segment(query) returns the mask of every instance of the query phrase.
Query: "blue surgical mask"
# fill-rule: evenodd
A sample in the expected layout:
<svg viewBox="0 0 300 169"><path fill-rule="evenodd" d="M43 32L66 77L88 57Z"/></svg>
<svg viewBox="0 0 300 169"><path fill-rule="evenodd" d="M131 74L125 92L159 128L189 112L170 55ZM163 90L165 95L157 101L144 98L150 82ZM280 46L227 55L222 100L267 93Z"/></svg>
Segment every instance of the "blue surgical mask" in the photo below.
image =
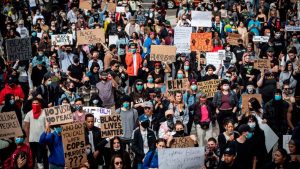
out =
<svg viewBox="0 0 300 169"><path fill-rule="evenodd" d="M183 79L183 74L177 74L177 78L179 79Z"/></svg>
<svg viewBox="0 0 300 169"><path fill-rule="evenodd" d="M153 78L149 78L147 79L148 83L153 83Z"/></svg>
<svg viewBox="0 0 300 169"><path fill-rule="evenodd" d="M254 122L249 122L248 124L252 130L253 129L254 129L256 125L256 123Z"/></svg>
<svg viewBox="0 0 300 169"><path fill-rule="evenodd" d="M136 85L136 89L139 91L142 91L143 87L143 85Z"/></svg>
<svg viewBox="0 0 300 169"><path fill-rule="evenodd" d="M282 99L282 96L280 95L275 95L275 98L273 98L277 101L278 101Z"/></svg>
<svg viewBox="0 0 300 169"><path fill-rule="evenodd" d="M184 66L184 70L186 71L189 70L189 66Z"/></svg>
<svg viewBox="0 0 300 169"><path fill-rule="evenodd" d="M134 55L136 53L136 49L131 49L131 51Z"/></svg>
<svg viewBox="0 0 300 169"><path fill-rule="evenodd" d="M54 131L58 134L60 134L62 132L62 128L60 127L56 127L58 128L54 128Z"/></svg>
<svg viewBox="0 0 300 169"><path fill-rule="evenodd" d="M24 142L24 138L16 138L15 143L18 144L22 144Z"/></svg>
<svg viewBox="0 0 300 169"><path fill-rule="evenodd" d="M123 105L124 108L128 109L129 107L129 103L128 102L124 102Z"/></svg>
<svg viewBox="0 0 300 169"><path fill-rule="evenodd" d="M99 103L99 100L95 99L94 101L93 99L93 104L95 104L95 105Z"/></svg>
<svg viewBox="0 0 300 169"><path fill-rule="evenodd" d="M195 85L191 85L191 89L194 91L197 90L197 86Z"/></svg>
<svg viewBox="0 0 300 169"><path fill-rule="evenodd" d="M252 132L248 132L247 136L246 137L247 139L251 139L253 135L253 133Z"/></svg>
<svg viewBox="0 0 300 169"><path fill-rule="evenodd" d="M34 37L38 36L37 35L37 33L36 32L32 32L31 36L32 35Z"/></svg>
<svg viewBox="0 0 300 169"><path fill-rule="evenodd" d="M11 105L14 105L15 104L15 100L13 99L12 99L9 101Z"/></svg>

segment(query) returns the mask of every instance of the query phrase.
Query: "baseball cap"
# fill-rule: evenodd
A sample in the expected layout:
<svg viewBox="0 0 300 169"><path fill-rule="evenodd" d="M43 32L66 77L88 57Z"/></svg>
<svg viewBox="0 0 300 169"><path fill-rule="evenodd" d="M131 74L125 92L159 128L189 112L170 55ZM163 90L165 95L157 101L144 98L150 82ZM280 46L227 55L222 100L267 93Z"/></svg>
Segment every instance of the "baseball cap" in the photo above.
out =
<svg viewBox="0 0 300 169"><path fill-rule="evenodd" d="M144 102L143 107L148 107L152 109L153 107L153 106L152 102L148 101L146 102Z"/></svg>
<svg viewBox="0 0 300 169"><path fill-rule="evenodd" d="M140 122L144 122L148 120L149 120L148 115L147 117L144 113L143 115L139 116L139 120Z"/></svg>
<svg viewBox="0 0 300 169"><path fill-rule="evenodd" d="M235 148L229 147L228 147L224 150L224 154L233 155L237 154L235 153L237 152L233 149Z"/></svg>
<svg viewBox="0 0 300 169"><path fill-rule="evenodd" d="M238 131L241 135L243 132L247 132L251 131L251 129L249 125L247 124L243 124L239 126Z"/></svg>

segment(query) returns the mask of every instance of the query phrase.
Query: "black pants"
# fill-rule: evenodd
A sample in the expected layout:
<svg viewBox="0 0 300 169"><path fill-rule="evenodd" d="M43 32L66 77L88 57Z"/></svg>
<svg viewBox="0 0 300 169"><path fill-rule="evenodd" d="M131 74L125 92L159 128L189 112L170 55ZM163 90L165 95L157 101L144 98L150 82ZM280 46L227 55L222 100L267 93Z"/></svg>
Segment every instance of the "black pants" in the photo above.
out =
<svg viewBox="0 0 300 169"><path fill-rule="evenodd" d="M50 168L49 167L47 154L47 150L45 146L46 145L43 145L37 142L30 142L30 148L32 152L33 166L35 166L35 162L38 163L43 163L44 167L44 169Z"/></svg>
<svg viewBox="0 0 300 169"><path fill-rule="evenodd" d="M220 130L220 134L224 132L225 131L224 124L224 120L230 118L235 121L236 118L234 113L232 112L232 108L231 110L219 110L219 114L217 116L217 121L219 125Z"/></svg>

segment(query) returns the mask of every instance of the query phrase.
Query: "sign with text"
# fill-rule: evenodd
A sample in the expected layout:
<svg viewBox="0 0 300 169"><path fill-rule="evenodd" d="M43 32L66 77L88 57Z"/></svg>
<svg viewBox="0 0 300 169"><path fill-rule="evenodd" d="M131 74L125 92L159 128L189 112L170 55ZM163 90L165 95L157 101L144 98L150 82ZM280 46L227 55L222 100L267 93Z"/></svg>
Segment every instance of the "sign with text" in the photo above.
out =
<svg viewBox="0 0 300 169"><path fill-rule="evenodd" d="M91 0L80 0L79 7L79 8L87 10L91 10L92 8Z"/></svg>
<svg viewBox="0 0 300 169"><path fill-rule="evenodd" d="M264 131L265 139L265 143L268 154L269 153L273 147L277 142L279 138L274 132L267 124L263 123L262 124L262 119L258 116L256 116L256 117L258 121L259 127Z"/></svg>
<svg viewBox="0 0 300 169"><path fill-rule="evenodd" d="M160 61L164 62L171 63L176 61L176 48L175 46L159 45L151 45L150 61Z"/></svg>
<svg viewBox="0 0 300 169"><path fill-rule="evenodd" d="M228 39L227 40L230 45L233 45L238 46L238 40L241 39L241 35L240 34L232 33L228 33Z"/></svg>
<svg viewBox="0 0 300 169"><path fill-rule="evenodd" d="M6 51L8 59L8 60L13 62L17 60L27 60L31 59L32 54L31 39L32 38L16 38L14 39L7 39L6 42Z"/></svg>
<svg viewBox="0 0 300 169"><path fill-rule="evenodd" d="M268 42L270 37L268 36L253 36L253 42Z"/></svg>
<svg viewBox="0 0 300 169"><path fill-rule="evenodd" d="M103 29L90 29L88 30L83 30L77 31L77 41L78 45L89 44L94 44L102 42L105 42L105 34Z"/></svg>
<svg viewBox="0 0 300 169"><path fill-rule="evenodd" d="M94 115L94 126L98 127L98 128L102 127L99 125L101 124L100 121L100 116L112 115L111 114L111 109L109 109L98 107L83 107L83 110L86 111L86 112Z"/></svg>
<svg viewBox="0 0 300 169"><path fill-rule="evenodd" d="M175 91L173 92L177 91L180 91L187 90L189 86L189 82L187 78L182 79L168 80L167 81L167 91L170 92Z"/></svg>
<svg viewBox="0 0 300 169"><path fill-rule="evenodd" d="M159 169L199 169L204 166L205 152L204 147L196 147L192 148L171 148L159 149L158 152L158 161Z"/></svg>
<svg viewBox="0 0 300 169"><path fill-rule="evenodd" d="M73 38L72 34L59 34L57 35L51 35L51 43L53 46L58 45L58 46L63 45L72 45L73 43Z"/></svg>
<svg viewBox="0 0 300 169"><path fill-rule="evenodd" d="M260 94L242 94L242 112L244 113L248 111L249 111L248 103L251 98L255 98L260 102L258 103L262 104L262 95Z"/></svg>
<svg viewBox="0 0 300 169"><path fill-rule="evenodd" d="M283 143L282 147L289 153L287 154L290 154L289 147L288 149L288 144L292 137L292 135L283 135Z"/></svg>
<svg viewBox="0 0 300 169"><path fill-rule="evenodd" d="M179 53L190 53L190 43L191 39L192 27L175 27L174 30L174 45L175 45L177 49L176 52Z"/></svg>
<svg viewBox="0 0 300 169"><path fill-rule="evenodd" d="M189 137L191 136L188 136L184 137L174 137L173 141L172 141L170 146L172 147L170 148L181 148L194 147L194 141Z"/></svg>
<svg viewBox="0 0 300 169"><path fill-rule="evenodd" d="M300 26L294 26L286 25L285 27L285 31L300 31Z"/></svg>
<svg viewBox="0 0 300 169"><path fill-rule="evenodd" d="M61 126L62 128L62 138L64 151L65 163L67 167L74 168L79 167L83 164L87 162L86 149L85 139L84 128L84 124L82 123L73 123L71 124L66 124Z"/></svg>
<svg viewBox="0 0 300 169"><path fill-rule="evenodd" d="M266 59L255 59L254 62L254 69L259 69L257 70L264 69L270 69L271 67L271 65L270 60Z"/></svg>
<svg viewBox="0 0 300 169"><path fill-rule="evenodd" d="M191 44L190 48L191 46L191 51L198 51L196 50L203 51L211 51L213 49L212 44L212 33L192 33L191 36L191 43L189 44Z"/></svg>
<svg viewBox="0 0 300 169"><path fill-rule="evenodd" d="M46 115L46 119L50 126L51 125L65 124L68 123L73 122L73 114L72 114L70 105L59 105L61 106L57 106L49 108L44 109Z"/></svg>
<svg viewBox="0 0 300 169"><path fill-rule="evenodd" d="M115 12L116 10L116 3L110 2L108 4L107 10L110 12Z"/></svg>
<svg viewBox="0 0 300 169"><path fill-rule="evenodd" d="M122 124L121 118L119 114L111 114L113 115L104 116L100 116L101 130L101 135L103 138L107 138L115 136L121 136L123 135Z"/></svg>
<svg viewBox="0 0 300 169"><path fill-rule="evenodd" d="M4 113L0 113L0 139L5 138L10 138L19 136L23 136L23 133L17 117L15 112L2 112Z"/></svg>
<svg viewBox="0 0 300 169"><path fill-rule="evenodd" d="M196 27L212 27L212 12L210 11L190 11L192 12L191 17L192 18L191 21L191 26Z"/></svg>
<svg viewBox="0 0 300 169"><path fill-rule="evenodd" d="M116 11L117 13L126 12L125 9L125 7L123 6L116 6Z"/></svg>
<svg viewBox="0 0 300 169"><path fill-rule="evenodd" d="M197 83L198 88L199 92L200 90L201 92L206 94L207 98L211 98L215 96L214 95L216 92L218 88L218 84L219 85L221 80L217 79L216 80L212 80L200 82Z"/></svg>
<svg viewBox="0 0 300 169"><path fill-rule="evenodd" d="M206 65L210 65L208 64L214 65L216 68L221 66L219 65L222 64L222 58L220 58L220 53L216 52L207 52L206 55Z"/></svg>

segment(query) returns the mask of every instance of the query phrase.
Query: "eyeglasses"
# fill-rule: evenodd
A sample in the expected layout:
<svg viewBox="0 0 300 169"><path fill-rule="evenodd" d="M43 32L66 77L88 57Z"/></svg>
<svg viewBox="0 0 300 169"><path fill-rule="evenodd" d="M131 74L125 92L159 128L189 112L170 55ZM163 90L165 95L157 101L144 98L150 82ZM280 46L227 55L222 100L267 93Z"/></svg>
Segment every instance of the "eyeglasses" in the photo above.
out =
<svg viewBox="0 0 300 169"><path fill-rule="evenodd" d="M122 165L124 163L120 162L115 162L115 165Z"/></svg>

